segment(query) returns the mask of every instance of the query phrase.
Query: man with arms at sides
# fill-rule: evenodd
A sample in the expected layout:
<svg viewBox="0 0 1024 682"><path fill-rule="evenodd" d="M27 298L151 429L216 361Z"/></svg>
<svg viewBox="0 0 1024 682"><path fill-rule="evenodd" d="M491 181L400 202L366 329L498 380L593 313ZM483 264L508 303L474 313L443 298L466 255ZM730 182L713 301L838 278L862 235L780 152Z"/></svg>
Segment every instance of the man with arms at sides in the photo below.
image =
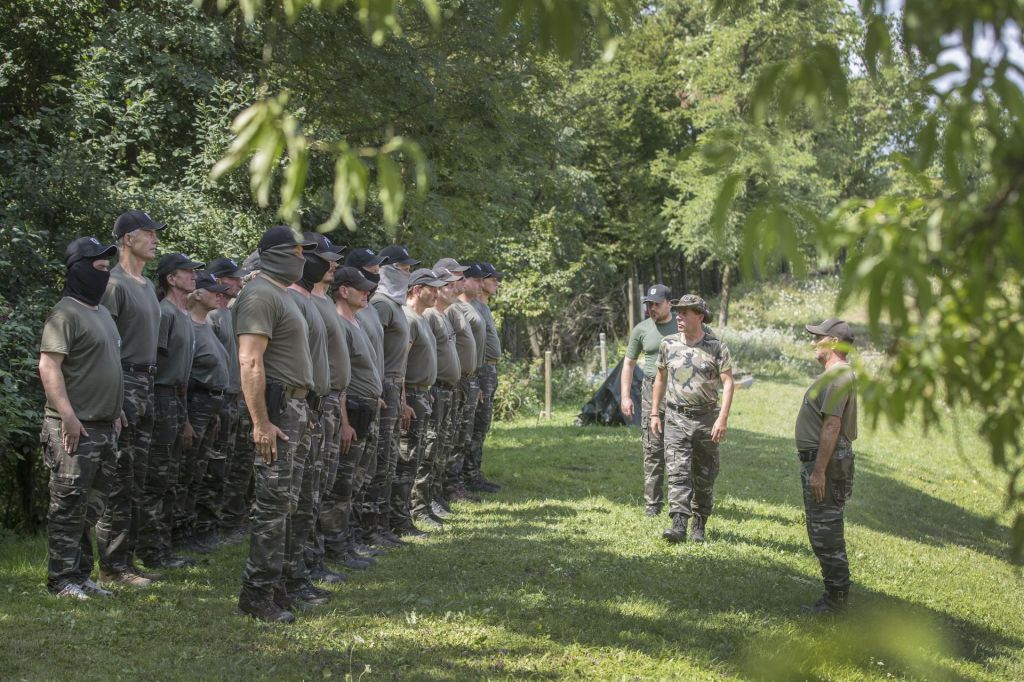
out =
<svg viewBox="0 0 1024 682"><path fill-rule="evenodd" d="M481 285L476 300L471 303L485 322L484 361L479 370L480 402L474 418L474 425L469 452L471 464L467 487L472 490L487 492L497 492L501 488L497 483L487 480L482 471L483 446L491 425L493 414L493 400L498 386L498 376L497 367L501 357L501 345L493 315L489 306L490 298L497 294L500 279L505 275L488 263L479 263L486 276L481 280Z"/></svg>

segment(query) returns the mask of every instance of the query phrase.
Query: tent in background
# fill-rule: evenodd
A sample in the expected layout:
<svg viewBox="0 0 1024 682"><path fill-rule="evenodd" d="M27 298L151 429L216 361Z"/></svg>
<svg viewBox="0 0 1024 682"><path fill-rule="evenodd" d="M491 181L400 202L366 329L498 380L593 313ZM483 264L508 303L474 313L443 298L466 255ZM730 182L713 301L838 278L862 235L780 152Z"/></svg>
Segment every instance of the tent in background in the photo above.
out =
<svg viewBox="0 0 1024 682"><path fill-rule="evenodd" d="M623 361L621 360L611 372L590 400L581 408L581 412L577 417L575 423L581 426L592 424L609 425L621 425L625 424L620 408L620 378L623 368ZM633 418L628 425L640 426L641 421L641 392L643 380L643 369L639 364L634 366L631 389L631 395L634 406Z"/></svg>

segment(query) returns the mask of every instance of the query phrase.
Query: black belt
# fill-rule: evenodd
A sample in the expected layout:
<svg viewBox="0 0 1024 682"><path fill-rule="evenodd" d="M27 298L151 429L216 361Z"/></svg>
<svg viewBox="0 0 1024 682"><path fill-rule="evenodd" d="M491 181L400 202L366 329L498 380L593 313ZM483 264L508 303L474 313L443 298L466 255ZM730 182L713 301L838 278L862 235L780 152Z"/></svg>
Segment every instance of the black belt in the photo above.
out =
<svg viewBox="0 0 1024 682"><path fill-rule="evenodd" d="M799 460L803 463L807 463L814 462L817 457L818 450L816 449L806 449L798 450L798 454Z"/></svg>
<svg viewBox="0 0 1024 682"><path fill-rule="evenodd" d="M174 396L185 395L186 391L186 385L164 385L158 384L154 386L154 394L161 396Z"/></svg>
<svg viewBox="0 0 1024 682"><path fill-rule="evenodd" d="M678 404L668 403L667 407L680 414L687 417L694 417L707 415L717 409L717 405L691 406L687 406Z"/></svg>
<svg viewBox="0 0 1024 682"><path fill-rule="evenodd" d="M197 384L189 385L189 393L203 393L213 397L223 397L228 393L222 389L213 389Z"/></svg>
<svg viewBox="0 0 1024 682"><path fill-rule="evenodd" d="M155 375L157 371L157 367L154 365L145 365L122 362L121 365L124 372L139 374Z"/></svg>

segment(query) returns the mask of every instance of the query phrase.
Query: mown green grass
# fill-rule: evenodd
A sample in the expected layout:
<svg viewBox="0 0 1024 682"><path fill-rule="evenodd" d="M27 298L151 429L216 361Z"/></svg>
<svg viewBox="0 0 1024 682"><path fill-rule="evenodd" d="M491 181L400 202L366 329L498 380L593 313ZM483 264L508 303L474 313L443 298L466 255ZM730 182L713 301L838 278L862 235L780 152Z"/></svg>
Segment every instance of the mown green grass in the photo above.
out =
<svg viewBox="0 0 1024 682"><path fill-rule="evenodd" d="M643 517L638 432L627 429L568 426L575 410L561 409L552 424L530 419L495 426L484 467L505 489L482 504L463 506L445 531L386 556L377 568L350 577L329 606L307 613L292 627L261 624L236 614L235 600L245 547L231 547L145 591L119 590L116 598L77 604L55 600L43 590L45 549L43 539L0 539L0 679L326 679L471 679L488 678L713 679L1024 679L1024 599L1020 574L1005 561L1010 533L1001 517L1001 483L991 481L985 451L965 435L960 458L953 435L862 429L854 497L848 508L848 539L855 582L851 615L839 622L808 620L797 608L820 593L819 570L806 542L791 430L803 385L760 381L738 393L717 487L717 507L706 546L670 546L659 538L667 519ZM950 422L969 432L969 420L951 417Z"/></svg>

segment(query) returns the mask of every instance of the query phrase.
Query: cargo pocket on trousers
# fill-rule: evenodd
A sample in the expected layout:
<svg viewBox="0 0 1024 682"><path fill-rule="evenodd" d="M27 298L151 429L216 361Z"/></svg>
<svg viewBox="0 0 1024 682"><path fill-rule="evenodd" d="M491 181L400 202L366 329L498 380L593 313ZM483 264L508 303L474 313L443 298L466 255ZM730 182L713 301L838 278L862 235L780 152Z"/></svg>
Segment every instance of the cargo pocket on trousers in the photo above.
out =
<svg viewBox="0 0 1024 682"><path fill-rule="evenodd" d="M836 502L843 504L852 497L855 467L853 450L837 450L834 454L830 469L830 485Z"/></svg>

